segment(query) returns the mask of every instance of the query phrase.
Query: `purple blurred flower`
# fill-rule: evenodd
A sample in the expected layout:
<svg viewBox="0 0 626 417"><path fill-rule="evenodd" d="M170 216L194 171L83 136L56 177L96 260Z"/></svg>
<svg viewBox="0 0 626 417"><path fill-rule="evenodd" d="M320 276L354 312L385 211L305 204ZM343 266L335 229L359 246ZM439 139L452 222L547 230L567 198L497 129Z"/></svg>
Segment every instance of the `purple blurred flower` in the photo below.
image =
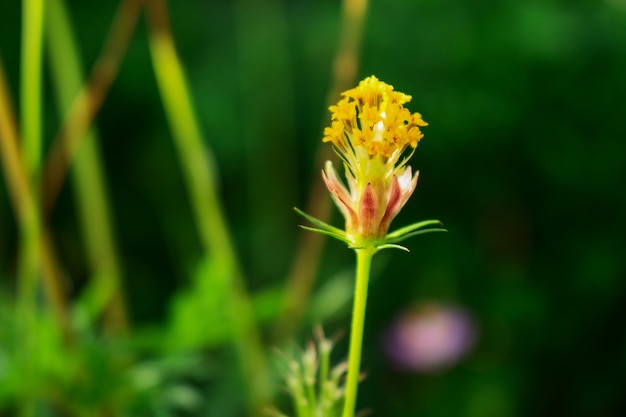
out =
<svg viewBox="0 0 626 417"><path fill-rule="evenodd" d="M459 361L474 345L476 338L476 327L473 320L465 310L458 306L430 302L408 310L400 314L394 321L385 335L384 345L386 353L394 366L401 370L427 373L434 372L450 367Z"/></svg>

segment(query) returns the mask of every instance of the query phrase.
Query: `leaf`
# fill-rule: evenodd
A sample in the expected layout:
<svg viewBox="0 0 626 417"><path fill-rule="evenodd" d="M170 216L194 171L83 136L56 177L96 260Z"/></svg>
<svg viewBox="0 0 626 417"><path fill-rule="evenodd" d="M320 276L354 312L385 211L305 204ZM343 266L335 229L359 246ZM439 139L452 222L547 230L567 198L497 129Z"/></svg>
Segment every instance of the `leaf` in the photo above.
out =
<svg viewBox="0 0 626 417"><path fill-rule="evenodd" d="M388 234L387 237L387 241L395 240L399 238L404 238L404 236L412 232L423 228L427 226L436 225L440 226L444 223L438 220L427 220L418 222L401 228L395 231Z"/></svg>
<svg viewBox="0 0 626 417"><path fill-rule="evenodd" d="M433 232L447 232L448 230L444 228L430 228L432 229L417 230L392 239L388 239L387 242L393 244L401 242L411 237L416 236L422 234Z"/></svg>
<svg viewBox="0 0 626 417"><path fill-rule="evenodd" d="M303 229L327 235L347 243L351 243L347 236L346 232L340 229L330 225L314 217L309 215L296 207L293 208L298 214L302 216L314 225L318 227L317 228L301 225Z"/></svg>
<svg viewBox="0 0 626 417"><path fill-rule="evenodd" d="M389 243L388 243L375 247L380 250L385 249L397 249L402 250L406 252L410 252L411 251L407 248L403 246L395 244Z"/></svg>
<svg viewBox="0 0 626 417"><path fill-rule="evenodd" d="M318 233L335 238L347 244L351 243L347 238L345 235L340 235L330 231L325 230L302 225L298 226L305 230L306 230Z"/></svg>

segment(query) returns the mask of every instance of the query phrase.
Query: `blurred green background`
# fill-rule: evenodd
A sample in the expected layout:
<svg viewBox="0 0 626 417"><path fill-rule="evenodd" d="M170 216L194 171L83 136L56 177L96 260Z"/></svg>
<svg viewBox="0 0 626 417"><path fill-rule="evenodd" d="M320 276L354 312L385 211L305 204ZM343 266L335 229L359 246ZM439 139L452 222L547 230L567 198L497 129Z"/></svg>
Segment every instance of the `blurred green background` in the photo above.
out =
<svg viewBox="0 0 626 417"><path fill-rule="evenodd" d="M626 259L626 3L622 0L435 1L372 0L367 9L357 79L373 74L413 98L408 107L430 123L410 165L421 171L417 190L391 228L428 218L442 219L450 233L421 236L408 242L411 253L385 252L376 257L367 311L363 368L368 374L359 391L359 409L372 408L373 415L393 417L619 416L626 407L626 330ZM219 192L250 294L258 294L261 338L272 359L271 346L280 345L280 315L275 308L286 282L300 232L293 206L304 207L313 184L321 181L317 154L329 115L326 101L342 18L339 1L245 1L169 1L172 30L206 143L214 155ZM119 72L96 119L123 286L134 331L161 339L166 337L175 305L197 302L179 297L190 289L197 270L206 267L184 179L161 100L150 55L147 25L142 15ZM382 342L393 318L425 299L464 305L479 327L478 343L465 359L444 371L424 374L395 370L386 358ZM194 391L197 406L175 415L242 415L241 388L230 347L197 340L173 360L185 363L175 386ZM349 286L354 255L340 243L327 240L313 287L313 298L300 300L306 313L286 339L302 344L310 337L312 325L321 320L328 333L349 329ZM71 182L66 182L48 223L71 297L78 300L91 275ZM98 56L117 7L116 1L72 1L67 5L85 68L90 69ZM8 307L15 291L18 228L4 179L0 184L0 301ZM21 3L12 0L0 2L0 50L12 96L19 103ZM44 60L44 137L47 148L61 123L48 63ZM9 356L0 354L1 415L14 415L16 394L2 374L10 367ZM189 307L188 332L214 328L213 318ZM139 348L129 356L160 362L163 350ZM346 335L335 350L339 361L347 351ZM92 355L93 362L108 368L102 352ZM97 345L102 335L94 330L91 341ZM336 209L331 223L342 224ZM286 401L277 388L276 404ZM187 368L203 375L193 378Z"/></svg>

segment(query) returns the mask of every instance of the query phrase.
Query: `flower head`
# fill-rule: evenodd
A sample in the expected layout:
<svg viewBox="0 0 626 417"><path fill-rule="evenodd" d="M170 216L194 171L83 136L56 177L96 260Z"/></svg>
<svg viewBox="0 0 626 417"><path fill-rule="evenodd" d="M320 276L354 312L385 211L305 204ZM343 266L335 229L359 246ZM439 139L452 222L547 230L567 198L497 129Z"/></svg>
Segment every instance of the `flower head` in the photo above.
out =
<svg viewBox="0 0 626 417"><path fill-rule="evenodd" d="M373 158L378 156L387 164L394 165L407 147L416 148L423 135L419 127L428 126L419 113L412 113L402 105L411 101L411 96L395 91L392 86L380 81L373 75L364 80L355 88L347 91L342 94L344 98L329 108L332 114L332 126L325 128L323 142L332 142L339 152L344 156L351 169L358 167L360 159L366 156Z"/></svg>
<svg viewBox="0 0 626 417"><path fill-rule="evenodd" d="M345 217L347 238L356 246L384 244L390 223L407 201L417 185L418 174L413 175L410 166L405 165L423 136L420 128L427 125L419 113L412 113L402 105L410 101L411 97L394 90L392 86L380 81L372 75L364 80L355 88L344 92L341 101L329 108L332 114L331 126L325 129L323 141L332 143L344 163L348 188L339 180L332 163L328 161L323 172L323 178L335 202Z"/></svg>
<svg viewBox="0 0 626 417"><path fill-rule="evenodd" d="M446 230L440 227L426 228L430 226L440 226L441 222L434 220L421 221L388 233L390 223L409 199L417 184L418 173L413 174L411 167L406 164L423 136L420 128L427 125L419 113L412 113L403 106L412 98L402 93L394 91L393 87L370 75L355 88L344 92L341 101L329 108L332 114L331 126L325 129L323 141L332 143L337 153L343 160L348 187L339 179L331 162L327 161L322 174L325 183L333 199L345 218L345 232L297 209L295 210L316 227L300 226L305 229L331 236L345 242L352 248L371 248L375 250L386 248L408 249L396 244L409 237L424 233Z"/></svg>

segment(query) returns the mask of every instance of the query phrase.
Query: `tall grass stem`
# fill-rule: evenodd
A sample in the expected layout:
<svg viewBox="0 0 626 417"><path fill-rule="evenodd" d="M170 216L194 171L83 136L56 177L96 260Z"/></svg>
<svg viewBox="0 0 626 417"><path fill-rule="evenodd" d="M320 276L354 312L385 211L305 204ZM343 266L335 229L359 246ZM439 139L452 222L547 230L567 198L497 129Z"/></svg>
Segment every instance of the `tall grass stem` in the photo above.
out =
<svg viewBox="0 0 626 417"><path fill-rule="evenodd" d="M40 256L41 222L39 206L39 184L38 180L42 149L42 39L44 19L44 0L23 0L22 5L22 28L20 94L20 128L22 132L22 155L26 172L26 179L33 191L33 203L24 214L19 226L20 249L18 259L18 298L17 311L20 346L19 355L26 380L35 381L38 367L30 363L38 363L37 320L38 310L36 297L40 273ZM35 411L33 401L25 401L20 409L21 416L33 416Z"/></svg>
<svg viewBox="0 0 626 417"><path fill-rule="evenodd" d="M104 178L96 131L92 129L86 132L84 138L79 138L81 145L73 162L72 180L77 200L77 206L92 276L96 285L113 288L110 299L104 313L105 325L110 332L122 332L127 328L128 322L121 282L121 267L117 254L108 195ZM64 0L48 0L46 31L46 43L58 105L63 115L68 111L81 87L84 77L78 48ZM72 160L71 156L67 154L67 161Z"/></svg>
<svg viewBox="0 0 626 417"><path fill-rule="evenodd" d="M198 228L199 237L206 253L215 262L219 275L231 289L229 303L229 316L234 332L234 343L242 366L243 376L249 387L249 402L251 415L259 416L269 401L270 389L269 374L250 302L245 292L243 276L226 223L213 174L216 170L213 156L208 146L204 143L181 62L178 58L172 36L165 2L161 0L151 0L148 4L148 15L150 48L158 85L171 129L191 201L192 209Z"/></svg>
<svg viewBox="0 0 626 417"><path fill-rule="evenodd" d="M44 20L44 8L45 0L22 0L22 35L20 88L21 100L20 125L22 133L23 145L23 155L30 179L35 178L39 169L42 151L42 44Z"/></svg>
<svg viewBox="0 0 626 417"><path fill-rule="evenodd" d="M16 218L21 228L23 224L38 222L39 215L34 192L28 179L19 147L19 142L16 121L1 58L0 59L0 157L4 173ZM41 272L46 295L58 324L67 335L69 331L69 322L68 307L58 271L56 258L45 227L42 224L40 241L41 249Z"/></svg>

